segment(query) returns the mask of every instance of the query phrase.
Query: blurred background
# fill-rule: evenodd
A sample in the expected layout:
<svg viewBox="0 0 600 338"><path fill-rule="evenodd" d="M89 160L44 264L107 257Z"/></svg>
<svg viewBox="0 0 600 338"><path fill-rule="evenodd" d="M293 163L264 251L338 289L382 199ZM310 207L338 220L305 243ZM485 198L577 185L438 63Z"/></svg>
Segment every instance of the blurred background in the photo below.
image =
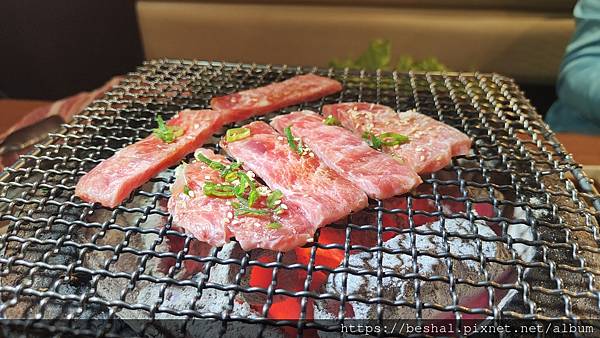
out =
<svg viewBox="0 0 600 338"><path fill-rule="evenodd" d="M51 100L98 87L112 76L132 70L145 59L164 57L301 65L328 66L332 61L355 58L365 51L374 39L388 40L393 61L433 59L450 70L496 72L515 78L541 113L545 113L555 98L554 85L565 48L574 29L572 11L575 1L567 0L256 0L125 1L121 0L72 1L64 0L21 0L0 2L0 40L3 46L0 56L0 90L5 97Z"/></svg>
<svg viewBox="0 0 600 338"><path fill-rule="evenodd" d="M545 115L556 98L555 86L562 57L576 25L572 15L576 0L245 0L96 0L80 1L58 0L15 0L0 2L0 140L46 116L71 108L63 120L104 92L102 85L115 76L132 71L146 59L166 57L256 63L397 69L437 70L495 72L515 78L540 114ZM598 143L598 136L561 133L558 137L582 164L600 164L600 154L588 144ZM43 135L47 132L34 130L30 134Z"/></svg>
<svg viewBox="0 0 600 338"><path fill-rule="evenodd" d="M166 57L253 63L395 69L404 71L408 69L495 72L514 78L541 115L545 115L556 98L555 85L564 51L575 28L573 13L576 0L247 0L92 0L82 1L7 0L0 3L0 142L19 145L29 135L43 136L48 131L34 129L25 134L16 132L48 116L59 113L66 120L104 92L117 79L113 77L133 70L146 59ZM588 145L599 142L597 136L561 133L557 136L581 164L594 166L586 169L600 177L600 159L596 150ZM3 140L9 135L15 140Z"/></svg>

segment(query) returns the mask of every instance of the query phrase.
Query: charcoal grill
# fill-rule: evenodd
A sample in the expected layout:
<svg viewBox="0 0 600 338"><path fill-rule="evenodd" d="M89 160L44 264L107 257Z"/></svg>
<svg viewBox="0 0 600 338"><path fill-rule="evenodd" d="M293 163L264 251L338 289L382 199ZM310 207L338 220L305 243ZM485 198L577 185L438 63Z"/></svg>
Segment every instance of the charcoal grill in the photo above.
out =
<svg viewBox="0 0 600 338"><path fill-rule="evenodd" d="M496 74L466 73L397 73L178 60L152 60L145 63L82 112L4 172L0 178L0 217L4 231L0 238L0 312L5 330L24 329L45 333L103 336L138 335L160 332L156 325L165 318L180 318L188 327L194 318L211 323L206 334L232 337L249 323L257 330L244 333L259 336L273 336L281 327L296 330L285 332L301 335L311 329L323 333L339 330L346 304L362 304L374 307L373 322L385 322L392 308L405 307L414 310L414 321L423 321L426 310L447 314L458 323L470 315L482 315L488 320L515 319L561 319L576 323L600 315L598 224L600 199L592 184L540 118L513 80ZM355 222L352 216L331 226L343 231L345 240L327 244L319 243L319 231L307 246L310 252L308 265L288 260L289 253L276 253L259 260L254 252L243 252L234 244L221 248L197 249L197 242L173 226L165 207L174 173L173 167L138 189L117 208L109 209L83 202L72 194L78 178L117 150L150 134L158 113L166 118L185 108L198 109L208 107L211 97L279 81L308 71L339 79L345 88L341 93L255 119L268 121L273 116L302 108L318 110L323 104L347 101L361 101L385 104L402 111L414 109L466 132L473 140L473 154L456 158L449 167L424 178L424 190L410 193L405 207L388 209L382 201L373 200L365 213L372 216L373 222ZM492 237L474 233L455 235L476 243L496 243L511 253L518 244L533 250L534 256L526 260L513 255L501 258L446 253L438 256L449 264L441 271L428 275L420 274L416 265L405 275L393 274L379 266L370 271L353 269L348 263L353 252L369 252L381 263L383 254L405 254L414 257L424 254L414 247L404 252L393 252L383 246L386 233L401 234L411 239L420 232L414 221L418 216L439 220L464 219L494 225L500 232ZM378 282L370 297L348 292L337 295L309 287L317 272L340 275L345 283L354 276L372 275ZM322 300L336 300L342 310L338 318L327 321L310 320L310 308ZM477 289L492 297L510 291L507 295L477 306L465 306L456 295L457 287ZM298 318L275 318L270 311L281 297L299 300ZM408 281L413 286L410 297L398 299L384 293L383 279ZM447 302L430 302L420 293L426 284L437 282L450 294ZM492 263L515 270L515 280L502 283L492 280L486 270ZM275 278L286 271L304 271L303 289L291 289ZM478 262L479 272L472 278L457 276L450 263L463 260ZM265 287L252 286L248 281L250 272L258 267L268 269L272 278ZM316 263L317 252L335 251L344 253L338 268ZM377 243L370 247L353 244L350 239L355 232L371 232ZM531 238L515 238L506 231L509 225L524 224L531 232ZM408 225L401 229L384 224L385 215L401 215ZM461 206L462 213L448 212L442 205L446 202ZM481 202L493 208L486 216L474 211ZM435 210L419 210L417 201L432 201ZM426 235L440 237L444 243L450 234L443 229ZM239 299L258 299L251 309ZM198 268L195 274L183 273L190 265ZM206 146L219 150L216 137ZM204 306L213 301L220 304L217 310Z"/></svg>

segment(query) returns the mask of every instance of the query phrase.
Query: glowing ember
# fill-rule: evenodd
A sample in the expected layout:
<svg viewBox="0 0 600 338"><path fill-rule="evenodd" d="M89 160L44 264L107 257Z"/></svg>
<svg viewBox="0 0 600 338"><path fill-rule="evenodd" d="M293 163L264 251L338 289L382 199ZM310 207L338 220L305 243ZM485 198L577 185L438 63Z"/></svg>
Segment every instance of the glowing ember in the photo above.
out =
<svg viewBox="0 0 600 338"><path fill-rule="evenodd" d="M306 290L320 292L330 277L330 272L323 268L334 270L343 264L345 255L344 245L349 235L350 255L360 254L365 251L356 248L356 246L371 247L377 246L378 238L376 229L352 229L329 227L320 228L316 247L301 247L285 254L287 264L297 263L308 266L311 262L311 255L314 255L310 284L305 289L305 282L308 278L307 269L289 269L281 268L277 271L275 288L284 289L291 292L297 292ZM383 202L383 207L388 210L395 210L395 213L382 213L382 221L385 228L380 240L385 243L397 236L402 236L400 230L409 228L411 223L415 228L440 221L439 213L466 214L464 202L451 200L459 197L458 191L445 189L443 195L453 197L442 199L440 204L436 205L435 200L427 198L403 197L394 197ZM274 295L266 317L276 320L296 320L300 318L302 298L279 295ZM254 266L250 271L249 286L269 289L273 278L273 268ZM458 305L474 308L487 308L490 299L486 288L479 288L482 290L460 300ZM352 216L352 224L377 226L377 215L372 212L359 212ZM493 204L480 202L472 204L471 211L477 216L482 216L491 218L495 216ZM321 306L332 307L323 310L333 315L340 314L339 301L322 302ZM313 320L315 305L312 299L308 298L306 303L305 320ZM495 280L509 282L514 279L514 271L506 270ZM353 318L356 312L352 304L346 302L343 312L346 318ZM273 254L257 257L258 261L264 263L275 262ZM453 312L442 312L436 319L453 320ZM296 336L297 332L295 328L285 326L284 333L288 336ZM250 304L256 311L261 312L264 304L264 300ZM504 290L495 290L494 299L501 299L507 295ZM487 223L492 231L498 234L500 228L493 222L479 222ZM485 315L463 315L465 319L481 320ZM322 248L323 246L335 244L341 248ZM409 219L408 209L415 210ZM312 332L303 331L304 336ZM422 195L429 192L421 191Z"/></svg>

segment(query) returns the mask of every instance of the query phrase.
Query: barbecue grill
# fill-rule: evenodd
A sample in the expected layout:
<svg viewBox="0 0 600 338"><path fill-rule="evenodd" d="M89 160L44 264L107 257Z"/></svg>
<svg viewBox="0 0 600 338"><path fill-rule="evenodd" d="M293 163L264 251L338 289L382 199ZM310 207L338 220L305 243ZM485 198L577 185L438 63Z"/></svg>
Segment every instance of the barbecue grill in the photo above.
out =
<svg viewBox="0 0 600 338"><path fill-rule="evenodd" d="M0 175L0 217L4 231L0 238L0 313L5 331L21 329L40 333L103 336L181 334L193 329L194 320L201 320L207 336L267 336L336 332L349 319L348 304L369 306L371 321L383 324L397 308L408 309L416 322L426 322L429 311L456 323L478 316L487 320L565 320L576 324L600 315L600 256L598 224L600 197L587 177L552 134L512 79L495 74L467 73L397 73L178 60L152 60L145 63L47 139ZM222 248L208 248L173 226L166 208L170 184L175 180L173 167L136 190L123 204L112 209L86 203L73 195L78 178L119 149L150 134L158 113L168 118L184 108L199 109L208 107L210 98L278 81L309 71L340 80L344 88L341 93L254 119L269 121L275 115L302 109L319 110L323 104L347 101L377 102L402 111L413 109L459 129L473 138L473 154L455 158L449 167L425 177L422 188L406 196L404 206L389 208L383 201L371 200L369 209L328 226L344 234L337 242L320 242L321 230L315 234L315 241L306 245L307 261L298 261L293 253L243 252L234 241ZM421 273L416 259L427 254L414 245L408 250L393 251L383 243L395 234L413 241L418 236L436 236L442 248L435 256L445 265L431 274ZM483 223L496 230L494 235L473 232L453 233L443 225L458 218L471 225ZM382 266L386 255L409 255L414 263L406 274L398 274ZM376 286L367 293L348 292L347 283L360 276L371 276ZM449 237L475 243L476 254L447 252ZM325 274L325 279L339 278L346 291L333 294L324 284L314 287L314 281ZM407 282L411 287L405 298L387 294L384 283ZM370 254L376 263L370 270L352 267L352 254ZM335 317L320 321L316 316L324 301L334 301L339 310ZM462 302L457 290L485 296L483 304ZM447 296L431 302L424 291L434 282ZM376 243L368 247L351 241L355 233L370 233ZM456 271L462 261L476 263L477 269L467 279ZM511 280L499 281L491 277L491 265L514 274ZM502 249L508 254L489 258L481 249L488 242ZM424 233L417 225L419 217L438 222L441 226ZM319 255L341 255L340 266L329 266L318 260ZM277 278L291 271L300 277L300 289ZM274 312L282 304L298 304L288 317ZM404 219L405 227L395 227L385 223L386 216ZM518 224L531 234L520 238L508 230ZM258 271L268 278L257 284L251 280ZM217 134L207 146L220 151ZM480 205L488 206L488 213L477 212ZM419 207L425 201L434 207L426 210ZM516 248L531 253L525 259ZM443 207L449 202L460 210Z"/></svg>

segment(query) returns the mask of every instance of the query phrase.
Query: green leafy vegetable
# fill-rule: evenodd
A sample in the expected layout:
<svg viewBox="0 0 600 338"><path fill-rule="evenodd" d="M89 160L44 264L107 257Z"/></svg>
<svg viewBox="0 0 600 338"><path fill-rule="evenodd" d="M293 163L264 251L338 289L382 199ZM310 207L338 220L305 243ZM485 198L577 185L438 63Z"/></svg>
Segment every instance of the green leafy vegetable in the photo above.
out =
<svg viewBox="0 0 600 338"><path fill-rule="evenodd" d="M234 142L245 138L251 135L251 130L248 128L242 127L240 128L236 128L228 129L226 133L226 141L229 142Z"/></svg>
<svg viewBox="0 0 600 338"><path fill-rule="evenodd" d="M392 67L392 61L391 44L388 40L382 39L376 39L371 41L367 49L356 59L349 58L343 59L335 59L330 62L330 66L337 68L341 68L364 69L370 71L374 71L378 69L387 70L408 71L412 70L417 71L446 71L449 69L433 57L426 58L418 61L413 60L410 56L400 56L397 61L395 67Z"/></svg>
<svg viewBox="0 0 600 338"><path fill-rule="evenodd" d="M443 64L433 57L429 57L421 60L416 61L412 58L408 56L403 56L399 58L394 70L407 72L412 70L421 71L448 71L448 68Z"/></svg>
<svg viewBox="0 0 600 338"><path fill-rule="evenodd" d="M369 45L369 46L357 59L353 60L349 58L343 59L337 59L330 62L330 66L337 68L354 68L370 70L383 69L387 69L391 61L391 45L389 41L382 39L374 39Z"/></svg>
<svg viewBox="0 0 600 338"><path fill-rule="evenodd" d="M168 126L163 119L161 115L158 115L156 119L158 126L158 128L153 129L153 134L164 142L167 143L171 143L175 141L177 137L183 135L183 129L176 127Z"/></svg>
<svg viewBox="0 0 600 338"><path fill-rule="evenodd" d="M332 115L328 115L324 120L323 123L326 125L333 126L337 126L341 125L340 121Z"/></svg>

